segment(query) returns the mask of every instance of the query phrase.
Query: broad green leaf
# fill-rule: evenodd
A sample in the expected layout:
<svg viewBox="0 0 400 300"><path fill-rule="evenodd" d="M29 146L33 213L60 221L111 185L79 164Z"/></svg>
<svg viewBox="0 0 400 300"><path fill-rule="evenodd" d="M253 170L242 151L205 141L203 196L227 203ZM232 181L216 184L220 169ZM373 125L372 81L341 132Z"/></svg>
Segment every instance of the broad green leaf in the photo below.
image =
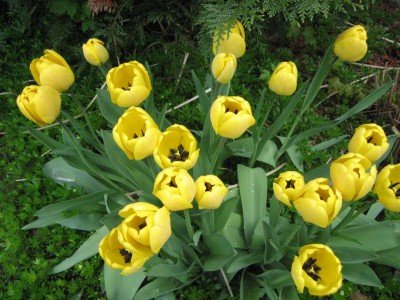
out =
<svg viewBox="0 0 400 300"><path fill-rule="evenodd" d="M271 288L280 289L288 286L293 285L293 279L292 279L290 271L281 269L270 269L272 270L268 270L261 274L256 277L258 277L263 279Z"/></svg>
<svg viewBox="0 0 400 300"><path fill-rule="evenodd" d="M93 231L98 229L102 226L101 219L102 219L104 215L103 214L93 213L88 213L84 214L78 214L66 219L56 222L59 224L66 227L73 229L89 231Z"/></svg>
<svg viewBox="0 0 400 300"><path fill-rule="evenodd" d="M121 208L116 209L106 215L101 219L101 223L105 225L110 231L122 222L123 219L118 215L119 210L123 207L121 205Z"/></svg>
<svg viewBox="0 0 400 300"><path fill-rule="evenodd" d="M242 165L238 165L238 177L243 215L245 237L248 245L251 245L251 242L254 231L257 224L266 214L267 188L267 178L263 169L259 168L249 168Z"/></svg>
<svg viewBox="0 0 400 300"><path fill-rule="evenodd" d="M263 225L264 220L262 218L257 224L255 228L254 233L252 240L251 249L256 252L259 251L260 251L264 248L266 243L264 229L264 223Z"/></svg>
<svg viewBox="0 0 400 300"><path fill-rule="evenodd" d="M67 218L61 213L56 213L58 214L45 215L40 217L36 220L22 227L23 230L26 230L31 229L44 227L56 224L61 221Z"/></svg>
<svg viewBox="0 0 400 300"><path fill-rule="evenodd" d="M234 197L224 201L219 208L214 211L214 223L215 231L220 231L223 229L229 218L229 217L236 207L238 203L239 199L239 197Z"/></svg>
<svg viewBox="0 0 400 300"><path fill-rule="evenodd" d="M282 300L297 300L299 299L297 290L296 290L295 286L291 285L292 286L288 286L282 289L279 299Z"/></svg>
<svg viewBox="0 0 400 300"><path fill-rule="evenodd" d="M352 247L334 247L333 250L336 256L340 259L341 263L346 264L356 264L370 261L375 259L379 257L373 253L362 248Z"/></svg>
<svg viewBox="0 0 400 300"><path fill-rule="evenodd" d="M124 108L119 107L111 102L111 100L110 95L108 91L104 89L98 89L97 92L97 100L99 107L100 111L103 116L112 126L116 124L119 118L121 117L125 110Z"/></svg>
<svg viewBox="0 0 400 300"><path fill-rule="evenodd" d="M215 271L223 267L236 253L228 239L224 236L220 234L214 234L212 235L207 235L203 237L204 244L208 247L209 253L205 258L203 264L204 262L204 271Z"/></svg>
<svg viewBox="0 0 400 300"><path fill-rule="evenodd" d="M98 253L98 249L100 241L102 240L105 235L110 231L104 226L99 229L86 240L71 257L67 258L59 264L52 268L50 272L52 274L59 273L66 270L76 264L84 260L89 258Z"/></svg>
<svg viewBox="0 0 400 300"><path fill-rule="evenodd" d="M32 128L29 128L28 126L27 130L37 139L46 146L51 149L53 149L60 148L64 146L63 144L51 138L44 133Z"/></svg>
<svg viewBox="0 0 400 300"><path fill-rule="evenodd" d="M379 214L384 208L382 204L379 202L375 202L370 208L367 214L367 216L373 220L377 219L376 218Z"/></svg>
<svg viewBox="0 0 400 300"><path fill-rule="evenodd" d="M304 164L303 155L300 150L300 149L297 145L293 145L287 149L286 150L287 153L289 157L298 170L299 170L302 172L304 172Z"/></svg>
<svg viewBox="0 0 400 300"><path fill-rule="evenodd" d="M193 279L187 282L183 283L173 278L157 278L147 284L138 291L134 298L136 300L145 300L152 299L181 288L193 282L196 278Z"/></svg>
<svg viewBox="0 0 400 300"><path fill-rule="evenodd" d="M321 151L325 150L330 147L340 142L349 136L345 134L346 135L342 135L336 138L333 138L322 142L311 147L311 150L314 151Z"/></svg>
<svg viewBox="0 0 400 300"><path fill-rule="evenodd" d="M255 278L247 273L244 273L241 279L240 286L240 299L243 300L256 300L260 299L260 294L261 290L260 286Z"/></svg>
<svg viewBox="0 0 400 300"><path fill-rule="evenodd" d="M245 268L249 266L254 264L263 262L263 253L253 253L247 254L249 253L244 253L238 255L233 258L233 262L229 265L227 269L227 273L233 273Z"/></svg>
<svg viewBox="0 0 400 300"><path fill-rule="evenodd" d="M400 247L396 247L388 250L382 251L378 253L378 258L373 261L380 264L382 264L387 265L397 269L400 269Z"/></svg>
<svg viewBox="0 0 400 300"><path fill-rule="evenodd" d="M381 282L373 270L368 266L365 264L361 263L359 264L345 264L344 263L342 272L345 279L354 283L362 285L378 287L383 287Z"/></svg>
<svg viewBox="0 0 400 300"><path fill-rule="evenodd" d="M209 111L211 103L210 104L210 99L206 93L204 88L197 76L195 72L192 70L191 72L192 76L196 89L196 91L199 96L199 100L202 114L205 115L207 115Z"/></svg>
<svg viewBox="0 0 400 300"><path fill-rule="evenodd" d="M250 136L250 138L242 138L232 142L228 143L227 146L229 148L233 155L243 157L250 158L252 154L254 147L253 140ZM268 140L261 151L256 160L263 162L270 165L270 166L275 167L276 165L275 156L278 150L276 145L272 140Z"/></svg>
<svg viewBox="0 0 400 300"><path fill-rule="evenodd" d="M104 264L104 279L107 299L112 300L132 300L142 283L146 277L146 274L141 270L132 274L126 276L120 274L121 270L112 268Z"/></svg>
<svg viewBox="0 0 400 300"><path fill-rule="evenodd" d="M235 213L233 211L229 217L227 222L222 231L223 235L228 238L228 239L233 246L234 248L243 249L248 249L246 245L246 243L243 230L243 218L241 214Z"/></svg>
<svg viewBox="0 0 400 300"><path fill-rule="evenodd" d="M159 264L153 267L149 270L146 272L147 276L156 277L174 277L185 274L189 273L192 268L194 264L193 262L190 266L185 265L182 261L178 261L177 263L173 264Z"/></svg>

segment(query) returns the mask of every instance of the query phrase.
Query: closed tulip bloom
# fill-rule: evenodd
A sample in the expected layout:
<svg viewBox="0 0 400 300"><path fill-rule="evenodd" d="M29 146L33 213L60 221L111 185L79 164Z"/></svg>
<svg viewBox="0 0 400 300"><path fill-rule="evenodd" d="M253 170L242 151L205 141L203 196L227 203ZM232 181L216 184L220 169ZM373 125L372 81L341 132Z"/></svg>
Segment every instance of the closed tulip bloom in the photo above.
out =
<svg viewBox="0 0 400 300"><path fill-rule="evenodd" d="M132 62L124 63L110 70L106 77L106 81L108 89L109 90L112 102L117 105L123 107L139 106L149 95L152 88L148 72L142 64L136 61L130 61Z"/></svg>
<svg viewBox="0 0 400 300"><path fill-rule="evenodd" d="M334 44L334 52L336 56L345 61L353 62L361 60L366 54L368 49L367 42L367 33L363 26L357 25L350 28L339 34Z"/></svg>
<svg viewBox="0 0 400 300"><path fill-rule="evenodd" d="M104 42L100 40L95 38L91 38L84 44L82 46L83 53L86 60L89 64L93 65L98 66L102 65L107 62L109 58L109 54L107 50L104 46Z"/></svg>
<svg viewBox="0 0 400 300"><path fill-rule="evenodd" d="M270 90L279 95L286 96L290 96L295 92L297 87L298 73L296 65L292 62L281 62L275 69L269 80L268 84Z"/></svg>
<svg viewBox="0 0 400 300"><path fill-rule="evenodd" d="M121 273L123 275L129 275L140 270L147 260L151 258L155 254L149 249L151 248L143 247L135 248L134 246L127 243L125 245L121 244L118 238L121 234L118 229L119 228L114 228L108 235L103 238L99 245L99 253L102 258L109 267L122 270Z"/></svg>
<svg viewBox="0 0 400 300"><path fill-rule="evenodd" d="M299 249L299 255L294 257L291 269L291 274L299 293L303 293L306 286L310 295L317 296L324 296L332 294L336 292L341 288L343 279L342 272L342 266L340 261L329 247L322 244L310 244L304 246Z"/></svg>
<svg viewBox="0 0 400 300"><path fill-rule="evenodd" d="M339 190L344 200L349 201L353 201L358 200L365 196L373 187L377 173L376 165L371 166L371 162L361 154L357 153L347 153L331 163L330 172L331 179L335 188Z"/></svg>
<svg viewBox="0 0 400 300"><path fill-rule="evenodd" d="M167 128L160 136L153 153L154 158L157 164L163 169L171 167L179 167L187 170L192 168L196 163L199 156L200 149L198 149L196 139L186 127L182 125L175 124Z"/></svg>
<svg viewBox="0 0 400 300"><path fill-rule="evenodd" d="M214 78L220 83L225 84L229 82L232 78L236 70L237 65L237 61L235 56L233 54L229 53L219 53L214 57L211 68Z"/></svg>
<svg viewBox="0 0 400 300"><path fill-rule="evenodd" d="M74 83L74 75L70 67L63 57L53 50L45 50L43 56L39 58L33 60L30 65L30 69L31 73L35 80L39 85L45 85L50 86L60 92L68 90L70 86Z"/></svg>
<svg viewBox="0 0 400 300"><path fill-rule="evenodd" d="M228 33L223 34L218 40L218 33L215 33L213 41L213 51L214 55L221 53L231 53L238 58L244 55L246 48L245 36L245 32L242 24L238 20L230 30L228 35Z"/></svg>
<svg viewBox="0 0 400 300"><path fill-rule="evenodd" d="M273 188L274 194L277 199L286 205L290 207L292 206L291 203L299 195L303 188L305 184L303 175L297 172L293 171L288 171L286 172L280 173L278 177L274 179Z"/></svg>
<svg viewBox="0 0 400 300"><path fill-rule="evenodd" d="M152 154L161 133L157 125L148 113L138 107L131 107L122 115L113 129L113 137L118 146L125 152L129 159L141 160Z"/></svg>
<svg viewBox="0 0 400 300"><path fill-rule="evenodd" d="M53 123L59 115L61 106L61 98L59 92L53 88L49 86L40 86L32 85L24 88L21 94L17 98L16 102L22 114L30 120L36 123L41 126Z"/></svg>
<svg viewBox="0 0 400 300"><path fill-rule="evenodd" d="M378 201L387 209L393 212L400 212L400 163L395 165L388 165L383 168L378 174L375 184L374 191L378 197Z"/></svg>
<svg viewBox="0 0 400 300"><path fill-rule="evenodd" d="M217 176L213 175L207 175L205 176L201 176L195 181L196 187L196 195L195 197L197 202L200 209L215 209L219 208L228 192L227 188L224 184Z"/></svg>
<svg viewBox="0 0 400 300"><path fill-rule="evenodd" d="M338 214L342 205L342 196L338 190L329 186L328 179L324 178L318 178L308 182L303 189L299 196L293 202L296 209L305 221L316 225L320 227L325 228L329 225Z"/></svg>
<svg viewBox="0 0 400 300"><path fill-rule="evenodd" d="M118 240L125 246L132 245L137 248L144 247L148 247L153 253L158 253L162 247L171 235L171 228L170 213L166 207L159 208L151 204L144 202L137 202L128 205L118 213L119 215L125 218L118 228L121 233Z"/></svg>
<svg viewBox="0 0 400 300"><path fill-rule="evenodd" d="M194 180L186 170L175 167L171 167L163 170L157 176L154 184L153 193L163 204L168 210L173 211L178 211L188 209L193 207L192 202L196 194L196 186Z"/></svg>
<svg viewBox="0 0 400 300"><path fill-rule="evenodd" d="M355 132L350 141L348 147L349 152L359 153L366 157L372 164L385 154L389 147L387 137L383 129L377 124L372 123L370 124L364 124L356 128Z"/></svg>
<svg viewBox="0 0 400 300"><path fill-rule="evenodd" d="M252 111L249 103L241 97L237 96L219 96L214 102L210 110L210 115L212 126L217 134L223 137L235 139L239 137L250 127L255 124L255 120L252 114Z"/></svg>

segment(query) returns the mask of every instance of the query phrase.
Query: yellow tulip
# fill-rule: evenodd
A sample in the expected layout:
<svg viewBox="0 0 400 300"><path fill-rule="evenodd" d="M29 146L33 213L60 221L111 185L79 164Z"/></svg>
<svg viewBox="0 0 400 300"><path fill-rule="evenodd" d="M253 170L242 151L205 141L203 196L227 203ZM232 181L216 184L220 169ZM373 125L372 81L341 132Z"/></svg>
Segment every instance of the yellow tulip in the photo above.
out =
<svg viewBox="0 0 400 300"><path fill-rule="evenodd" d="M151 258L154 254L150 249L146 247L142 247L136 248L130 244L126 243L124 245L120 243L119 238L121 234L117 227L112 230L108 235L103 238L99 245L99 253L102 258L109 267L116 269L120 269L122 275L127 275L131 274L140 270L147 260Z"/></svg>
<svg viewBox="0 0 400 300"><path fill-rule="evenodd" d="M338 214L342 205L342 196L338 190L330 187L326 178L318 178L308 182L303 189L303 190L293 202L296 209L305 221L316 225L320 227L325 228L329 225Z"/></svg>
<svg viewBox="0 0 400 300"><path fill-rule="evenodd" d="M343 279L342 274L342 266L340 261L329 247L322 244L311 244L303 246L299 250L299 255L294 257L291 269L291 274L297 288L300 293L304 293L304 288L307 287L310 295L319 296L323 296L333 294L341 288Z"/></svg>
<svg viewBox="0 0 400 300"><path fill-rule="evenodd" d="M227 53L218 53L214 58L212 62L211 70L214 77L219 83L226 84L231 80L236 70L237 65L237 61L235 56L233 54Z"/></svg>
<svg viewBox="0 0 400 300"><path fill-rule="evenodd" d="M127 63L124 63L110 70L106 77L106 81L108 89L109 90L112 102L117 105L123 107L139 106L149 95L152 88L149 76L144 66L140 63L136 61L132 61Z"/></svg>
<svg viewBox="0 0 400 300"><path fill-rule="evenodd" d="M52 87L58 91L61 92L68 90L70 86L74 83L74 75L70 67L63 57L53 50L45 50L43 56L39 58L33 60L30 65L30 69L31 73L35 80L39 85L47 85Z"/></svg>
<svg viewBox="0 0 400 300"><path fill-rule="evenodd" d="M195 196L196 192L196 186L194 180L186 170L175 167L171 167L163 170L157 176L154 184L153 193L163 204L168 210L172 211L176 211L188 209L193 207L192 202Z"/></svg>
<svg viewBox="0 0 400 300"><path fill-rule="evenodd" d="M252 114L252 111L249 103L241 97L237 96L219 96L214 102L210 110L210 115L212 126L217 134L223 137L235 139L239 137L250 127L255 124L255 120Z"/></svg>
<svg viewBox="0 0 400 300"><path fill-rule="evenodd" d="M288 171L286 172L280 173L278 177L274 179L273 188L274 194L277 199L286 205L290 207L292 206L291 203L299 195L303 188L305 184L303 175L297 172L293 171Z"/></svg>
<svg viewBox="0 0 400 300"><path fill-rule="evenodd" d="M367 42L367 34L363 26L357 25L350 28L339 34L334 44L334 52L336 56L345 61L355 62L360 60L364 57L367 52L368 48Z"/></svg>
<svg viewBox="0 0 400 300"><path fill-rule="evenodd" d="M188 129L182 125L175 124L167 128L160 136L153 153L154 158L157 164L163 169L171 167L179 167L187 170L192 168L196 163L199 156L200 149L197 148L197 141Z"/></svg>
<svg viewBox="0 0 400 300"><path fill-rule="evenodd" d="M371 166L371 162L361 154L351 152L341 156L330 165L330 175L334 187L339 190L344 200L349 201L353 201L358 200L365 196L373 187L377 173L376 165Z"/></svg>
<svg viewBox="0 0 400 300"><path fill-rule="evenodd" d="M400 163L395 165L387 165L378 173L375 185L374 190L378 197L378 201L386 208L394 212L400 212Z"/></svg>
<svg viewBox="0 0 400 300"><path fill-rule="evenodd" d="M127 205L119 213L120 216L125 217L124 221L120 225L118 230L122 233L118 238L121 244L127 247L130 245L136 248L147 247L154 253L158 253L162 247L164 245L171 235L171 228L170 213L166 207L158 208L151 204L144 202L138 202Z"/></svg>
<svg viewBox="0 0 400 300"><path fill-rule="evenodd" d="M219 39L217 31L214 35L213 44L213 51L214 55L221 53L231 53L238 58L244 55L246 48L245 36L245 32L242 24L238 20L228 33L222 34Z"/></svg>
<svg viewBox="0 0 400 300"><path fill-rule="evenodd" d="M49 86L40 86L32 85L24 88L21 94L17 98L16 102L22 114L30 120L42 126L46 124L52 124L58 116L60 112L61 104L61 98L59 92L53 88Z"/></svg>
<svg viewBox="0 0 400 300"><path fill-rule="evenodd" d="M131 107L122 115L113 129L113 137L118 146L125 152L129 159L141 160L152 154L161 133L157 125L151 117L142 109L138 107Z"/></svg>
<svg viewBox="0 0 400 300"><path fill-rule="evenodd" d="M269 80L268 84L270 90L279 95L286 96L290 96L295 92L297 87L298 73L295 63L291 62L281 62L275 69Z"/></svg>
<svg viewBox="0 0 400 300"><path fill-rule="evenodd" d="M196 195L195 197L197 202L200 209L215 209L219 208L228 192L227 188L224 184L217 176L213 175L208 175L204 176L200 176L195 182L196 188Z"/></svg>
<svg viewBox="0 0 400 300"><path fill-rule="evenodd" d="M109 58L109 54L107 50L104 46L104 42L100 40L95 38L91 38L84 44L82 46L83 53L85 58L89 64L93 65L98 66L102 65L107 62Z"/></svg>
<svg viewBox="0 0 400 300"><path fill-rule="evenodd" d="M350 141L348 147L349 152L359 153L366 157L372 164L385 154L389 147L389 144L385 133L383 128L376 124L373 123L369 124L364 124L356 128L355 132Z"/></svg>

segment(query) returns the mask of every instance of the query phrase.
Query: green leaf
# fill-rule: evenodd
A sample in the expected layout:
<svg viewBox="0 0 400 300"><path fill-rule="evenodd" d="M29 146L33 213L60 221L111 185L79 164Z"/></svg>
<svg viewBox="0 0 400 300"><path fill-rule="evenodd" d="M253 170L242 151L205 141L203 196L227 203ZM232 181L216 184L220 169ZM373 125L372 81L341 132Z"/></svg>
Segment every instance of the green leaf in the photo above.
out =
<svg viewBox="0 0 400 300"><path fill-rule="evenodd" d="M67 15L72 19L75 15L78 9L78 1L74 0L53 0L49 2L49 11L59 16L60 15L66 14Z"/></svg>
<svg viewBox="0 0 400 300"><path fill-rule="evenodd" d="M125 109L113 104L111 101L110 95L108 91L103 89L98 89L97 92L97 100L99 107L100 111L103 116L112 126L116 124L118 120L122 115L124 113Z"/></svg>
<svg viewBox="0 0 400 300"><path fill-rule="evenodd" d="M221 231L224 227L228 221L229 217L236 207L239 200L239 197L234 197L224 201L219 208L214 211L214 223L215 231Z"/></svg>
<svg viewBox="0 0 400 300"><path fill-rule="evenodd" d="M283 288L280 294L279 300L297 300L299 299L298 294L296 289L293 285L291 286L290 286Z"/></svg>
<svg viewBox="0 0 400 300"><path fill-rule="evenodd" d="M196 278L193 279L187 282L183 283L173 278L158 278L143 286L134 297L135 300L146 300L154 298L181 288L193 282Z"/></svg>
<svg viewBox="0 0 400 300"><path fill-rule="evenodd" d="M347 280L357 284L376 287L383 287L381 282L373 270L368 266L365 264L362 263L358 264L354 264L348 265L344 264L343 267L342 274L343 272L343 277Z"/></svg>
<svg viewBox="0 0 400 300"><path fill-rule="evenodd" d="M388 250L382 251L378 253L378 258L373 261L380 264L382 264L387 265L397 269L400 269L400 247L396 247Z"/></svg>
<svg viewBox="0 0 400 300"><path fill-rule="evenodd" d="M235 213L233 211L229 217L227 222L223 230L222 231L223 235L228 238L228 239L233 246L234 248L243 249L248 249L246 245L246 242L244 237L243 226L243 218L241 214Z"/></svg>
<svg viewBox="0 0 400 300"><path fill-rule="evenodd" d="M266 212L267 186L267 178L263 169L259 168L249 168L242 165L238 165L238 177L243 215L245 237L248 245L251 245L251 242L254 231L257 224L264 216Z"/></svg>
<svg viewBox="0 0 400 300"><path fill-rule="evenodd" d="M105 225L110 231L114 228L121 223L122 219L118 214L119 210L123 207L121 205L121 207L116 209L109 213L101 219L101 223Z"/></svg>
<svg viewBox="0 0 400 300"><path fill-rule="evenodd" d="M251 265L254 264L263 262L263 253L252 253L250 254L246 253L242 253L244 254L239 254L237 258L235 257L233 258L233 262L231 263L227 269L227 273L234 273Z"/></svg>
<svg viewBox="0 0 400 300"><path fill-rule="evenodd" d="M272 270L268 270L261 274L256 277L258 277L263 279L271 288L280 289L284 287L290 286L293 285L293 280L291 276L291 274L288 270L278 269L270 269Z"/></svg>
<svg viewBox="0 0 400 300"><path fill-rule="evenodd" d="M314 151L322 151L340 142L345 139L348 135L341 135L341 136L324 141L318 144L311 147L311 150Z"/></svg>
<svg viewBox="0 0 400 300"><path fill-rule="evenodd" d="M27 130L37 139L46 146L51 149L53 149L60 148L64 146L63 144L47 136L46 134L39 131L35 129L31 128L28 127Z"/></svg>
<svg viewBox="0 0 400 300"><path fill-rule="evenodd" d="M103 218L103 214L89 213L85 213L87 214L78 214L69 218L56 222L59 224L66 227L73 229L89 231L93 231L98 229L102 226L101 219Z"/></svg>
<svg viewBox="0 0 400 300"><path fill-rule="evenodd" d="M205 257L204 262L204 271L215 271L223 267L236 253L228 239L224 236L220 234L214 234L212 235L207 235L203 237L204 243L209 250L209 254Z"/></svg>
<svg viewBox="0 0 400 300"><path fill-rule="evenodd" d="M242 138L229 143L226 146L229 148L233 155L243 157L250 158L252 154L254 147L253 140L250 136L250 138ZM268 140L261 151L256 160L269 164L271 166L275 167L276 163L275 156L278 150L276 145L272 140Z"/></svg>
<svg viewBox="0 0 400 300"><path fill-rule="evenodd" d="M376 218L379 214L384 208L382 204L378 202L375 202L370 208L367 214L367 216L373 220L377 219Z"/></svg>
<svg viewBox="0 0 400 300"><path fill-rule="evenodd" d="M191 72L192 76L196 89L196 91L199 97L201 112L203 115L207 115L209 111L210 107L211 104L210 99L206 93L204 88L197 76L195 72L192 70Z"/></svg>
<svg viewBox="0 0 400 300"><path fill-rule="evenodd" d="M49 273L54 274L59 273L66 270L76 264L84 260L89 258L98 253L98 249L100 241L102 240L105 235L110 231L104 226L99 229L86 240L71 257L67 258L59 264L52 268L51 272Z"/></svg>
<svg viewBox="0 0 400 300"><path fill-rule="evenodd" d="M194 265L194 263L193 263L189 266L185 265L182 261L179 261L175 264L159 264L151 268L150 270L146 272L147 276L156 277L175 277L177 276L186 274L190 272Z"/></svg>
<svg viewBox="0 0 400 300"><path fill-rule="evenodd" d="M261 290L260 286L255 278L247 273L244 273L241 279L240 286L240 299L243 300L256 300L260 299L260 290Z"/></svg>
<svg viewBox="0 0 400 300"><path fill-rule="evenodd" d="M125 276L120 274L121 270L112 268L104 264L104 279L107 299L112 300L132 300L142 283L146 277L146 274L141 270L130 275Z"/></svg>
<svg viewBox="0 0 400 300"><path fill-rule="evenodd" d="M65 219L67 218L61 213L56 213L58 214L46 215L44 216L22 227L23 230L26 230L31 229L44 227L56 224Z"/></svg>
<svg viewBox="0 0 400 300"><path fill-rule="evenodd" d="M340 259L341 263L346 264L356 264L365 262L373 260L377 258L378 256L373 253L362 248L350 247L334 247L333 249L336 256Z"/></svg>

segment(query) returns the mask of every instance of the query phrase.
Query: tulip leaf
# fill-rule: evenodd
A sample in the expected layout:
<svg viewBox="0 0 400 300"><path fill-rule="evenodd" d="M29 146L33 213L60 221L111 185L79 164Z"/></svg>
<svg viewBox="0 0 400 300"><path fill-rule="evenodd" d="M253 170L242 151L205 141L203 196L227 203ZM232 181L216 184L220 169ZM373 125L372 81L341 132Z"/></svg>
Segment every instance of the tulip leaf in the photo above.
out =
<svg viewBox="0 0 400 300"><path fill-rule="evenodd" d="M224 201L219 208L214 211L214 225L215 231L220 231L223 229L227 222L231 214L234 210L236 207L239 200L239 197L234 197Z"/></svg>
<svg viewBox="0 0 400 300"><path fill-rule="evenodd" d="M371 261L377 258L378 258L378 256L372 252L359 247L334 247L333 250L336 256L340 259L341 263L346 264L356 264Z"/></svg>
<svg viewBox="0 0 400 300"><path fill-rule="evenodd" d="M254 264L263 262L263 253L258 252L254 253L248 253L244 252L235 256L232 263L228 266L227 271L227 273L233 273L245 268L249 266Z"/></svg>
<svg viewBox="0 0 400 300"><path fill-rule="evenodd" d="M361 263L357 264L343 264L343 277L347 280L357 284L369 286L379 287L383 287L381 282L380 280L375 273L370 267L365 264Z"/></svg>
<svg viewBox="0 0 400 300"><path fill-rule="evenodd" d="M37 139L46 146L51 149L55 149L63 147L63 144L51 138L44 133L41 132L35 129L31 128L28 127L27 130Z"/></svg>
<svg viewBox="0 0 400 300"><path fill-rule="evenodd" d="M45 227L56 224L61 221L67 218L66 216L65 216L61 213L56 213L58 214L47 215L39 217L38 219L22 227L23 230Z"/></svg>
<svg viewBox="0 0 400 300"><path fill-rule="evenodd" d="M267 190L267 178L263 169L259 168L249 168L242 165L238 165L238 174L239 188L242 207L244 226L244 231L247 244L250 245L255 228L258 222L265 216L266 212Z"/></svg>
<svg viewBox="0 0 400 300"><path fill-rule="evenodd" d="M188 266L181 261L179 259L176 264L159 264L151 268L151 269L146 272L147 276L156 277L175 277L177 276L186 274L190 272L194 265L194 263L193 263L189 266Z"/></svg>
<svg viewBox="0 0 400 300"><path fill-rule="evenodd" d="M145 279L146 275L143 270L134 273L129 275L121 275L121 270L112 268L104 264L104 280L107 298L111 300L132 300L134 296L137 292L142 283Z"/></svg>
<svg viewBox="0 0 400 300"><path fill-rule="evenodd" d="M98 249L100 241L102 240L105 235L109 232L105 225L101 227L85 241L71 257L67 258L59 264L52 268L50 272L52 274L59 273L66 270L76 264L84 260L89 258L98 253Z"/></svg>
<svg viewBox="0 0 400 300"><path fill-rule="evenodd" d="M112 103L109 92L107 90L103 89L98 89L97 92L97 100L99 107L100 111L103 116L111 125L115 125L120 117L121 117L125 110L124 108L119 107L116 105Z"/></svg>
<svg viewBox="0 0 400 300"><path fill-rule="evenodd" d="M296 289L293 285L283 288L282 290L279 297L280 300L297 300L299 299L298 294Z"/></svg>
<svg viewBox="0 0 400 300"><path fill-rule="evenodd" d="M233 246L234 248L241 249L247 249L246 242L244 237L243 226L243 219L242 215L234 212L232 212L228 219L228 220L222 231L223 235L228 238L228 239Z"/></svg>
<svg viewBox="0 0 400 300"><path fill-rule="evenodd" d="M321 151L325 150L330 147L340 142L345 139L348 135L346 134L344 135L342 135L336 138L333 138L322 142L311 147L311 150L314 151Z"/></svg>
<svg viewBox="0 0 400 300"><path fill-rule="evenodd" d="M78 214L66 219L56 222L59 224L66 227L73 229L89 231L93 231L98 229L102 226L101 219L102 219L104 215L103 214L93 213L88 213L84 214Z"/></svg>
<svg viewBox="0 0 400 300"><path fill-rule="evenodd" d="M380 213L384 208L384 206L379 202L375 202L370 208L367 214L367 216L373 220L375 220Z"/></svg>
<svg viewBox="0 0 400 300"><path fill-rule="evenodd" d="M196 91L199 97L200 106L201 110L201 112L205 117L208 113L210 108L210 99L206 93L204 88L197 76L195 72L192 70L191 72L193 80L195 85Z"/></svg>
<svg viewBox="0 0 400 300"><path fill-rule="evenodd" d="M388 250L382 251L378 253L378 258L373 261L380 264L382 264L387 265L397 269L400 269L400 245L399 247L393 248Z"/></svg>
<svg viewBox="0 0 400 300"><path fill-rule="evenodd" d="M193 282L197 278L194 278L189 281L183 283L173 278L157 278L144 286L138 291L133 300L146 300L155 298L181 288Z"/></svg>
<svg viewBox="0 0 400 300"><path fill-rule="evenodd" d="M251 138L242 138L235 141L228 143L227 147L232 151L233 155L249 158L251 157L254 148L253 139ZM276 145L272 140L268 140L265 144L263 148L260 153L256 159L260 161L270 165L270 166L275 167L276 165L275 156L278 150Z"/></svg>
<svg viewBox="0 0 400 300"><path fill-rule="evenodd" d="M214 234L212 235L205 235L203 238L204 243L209 250L209 254L205 257L204 262L204 271L215 271L223 267L236 253L236 252L229 241L226 237L220 234Z"/></svg>
<svg viewBox="0 0 400 300"><path fill-rule="evenodd" d="M123 207L121 205L121 208L116 209L112 211L106 215L101 219L101 223L105 225L110 231L114 228L121 223L122 219L118 214L119 210Z"/></svg>
<svg viewBox="0 0 400 300"><path fill-rule="evenodd" d="M240 286L240 300L256 300L260 299L260 294L261 290L260 286L255 278L251 275L243 271L243 275L241 279Z"/></svg>
<svg viewBox="0 0 400 300"><path fill-rule="evenodd" d="M293 285L293 280L289 271L285 269L270 269L272 270L268 270L261 274L256 277L258 277L263 279L263 281L268 282L268 283L271 288L280 289L284 287L285 287Z"/></svg>

